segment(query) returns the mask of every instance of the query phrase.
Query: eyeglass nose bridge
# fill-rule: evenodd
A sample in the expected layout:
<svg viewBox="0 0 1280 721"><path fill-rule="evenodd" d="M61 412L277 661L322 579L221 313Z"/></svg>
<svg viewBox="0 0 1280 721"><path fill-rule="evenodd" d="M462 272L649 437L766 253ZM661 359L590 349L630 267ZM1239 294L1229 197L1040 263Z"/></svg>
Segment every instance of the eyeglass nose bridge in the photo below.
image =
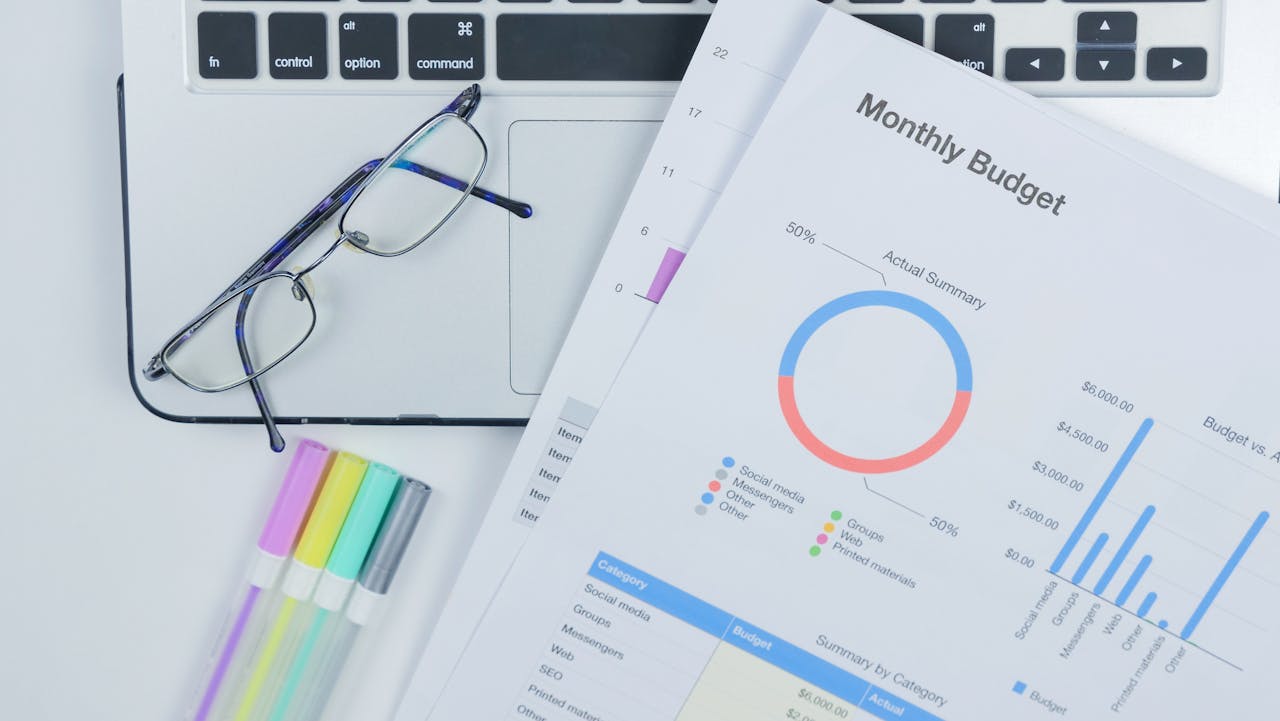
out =
<svg viewBox="0 0 1280 721"><path fill-rule="evenodd" d="M373 252L366 249L370 241L365 233L358 231L344 231L326 251L301 270L294 273L295 279L300 280L309 274L324 262L340 247L344 245L350 245L353 249L365 252ZM295 287L294 292L296 298L298 291Z"/></svg>

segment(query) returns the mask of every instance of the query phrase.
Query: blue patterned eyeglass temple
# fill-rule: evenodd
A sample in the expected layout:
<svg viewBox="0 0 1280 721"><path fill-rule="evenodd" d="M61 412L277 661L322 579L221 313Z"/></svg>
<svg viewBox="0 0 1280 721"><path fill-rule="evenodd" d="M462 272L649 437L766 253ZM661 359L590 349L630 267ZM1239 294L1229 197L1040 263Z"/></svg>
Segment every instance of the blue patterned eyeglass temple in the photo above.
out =
<svg viewBox="0 0 1280 721"><path fill-rule="evenodd" d="M427 119L383 158L368 161L349 175L204 309L167 340L141 371L144 377L152 381L171 375L189 387L202 392L219 392L248 383L267 429L272 450L279 452L286 447L260 383L260 377L299 348L315 327L315 308L304 278L344 244L370 254L386 257L400 256L426 241L449 220L467 197L474 197L504 209L524 220L533 216L532 206L476 186L488 155L483 139L469 122L482 100L479 85L471 85L438 113ZM349 211L357 205L361 194L389 169L406 171L459 191L455 204L412 242L390 249L376 247L363 232L343 228ZM246 335L245 323L254 294L268 283L287 282L295 300L304 301L311 314L310 326L294 345L265 363L254 363ZM202 330L214 315L235 304L234 342L239 360L237 379L218 385L196 382L171 366L169 359ZM430 167L407 157L417 144L447 120L462 121L470 135L463 138L477 143L478 168L472 178L457 177ZM313 233L341 211L338 238L327 250L297 273L277 270Z"/></svg>

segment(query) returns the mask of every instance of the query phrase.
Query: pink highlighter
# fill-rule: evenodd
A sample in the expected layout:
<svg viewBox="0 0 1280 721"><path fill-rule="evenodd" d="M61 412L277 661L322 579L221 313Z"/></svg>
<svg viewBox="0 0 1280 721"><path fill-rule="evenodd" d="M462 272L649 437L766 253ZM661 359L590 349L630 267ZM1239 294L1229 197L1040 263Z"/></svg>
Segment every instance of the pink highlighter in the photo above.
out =
<svg viewBox="0 0 1280 721"><path fill-rule="evenodd" d="M303 440L298 446L259 539L246 581L215 647L199 700L193 712L186 717L194 721L207 721L216 707L224 706L245 673L245 665L262 639L267 615L261 611L267 604L263 600L276 586L286 561L292 552L330 458L329 448L315 441Z"/></svg>

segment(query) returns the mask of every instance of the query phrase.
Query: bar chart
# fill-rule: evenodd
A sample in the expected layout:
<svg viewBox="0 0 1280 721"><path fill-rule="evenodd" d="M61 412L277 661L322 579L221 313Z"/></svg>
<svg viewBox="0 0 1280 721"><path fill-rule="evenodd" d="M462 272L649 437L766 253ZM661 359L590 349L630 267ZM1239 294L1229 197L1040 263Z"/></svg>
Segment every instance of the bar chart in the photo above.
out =
<svg viewBox="0 0 1280 721"><path fill-rule="evenodd" d="M1229 609L1218 607L1224 593L1241 584L1240 577L1270 519L1270 510L1231 507L1231 485L1237 478L1262 475L1220 450L1200 443L1149 418L1142 421L1060 549L1047 571L1084 591L1234 666L1231 661L1216 655L1196 634L1204 622L1218 618L1220 627L1236 632L1258 624L1251 616L1250 594L1241 588ZM1185 498L1177 501L1164 494L1166 508L1140 501L1141 494L1155 494L1163 485L1181 490ZM1250 571L1245 586L1275 583L1260 572ZM1136 477L1136 487L1119 500L1120 491ZM1188 548L1202 562L1187 564ZM1151 438L1160 437L1159 448L1152 449Z"/></svg>

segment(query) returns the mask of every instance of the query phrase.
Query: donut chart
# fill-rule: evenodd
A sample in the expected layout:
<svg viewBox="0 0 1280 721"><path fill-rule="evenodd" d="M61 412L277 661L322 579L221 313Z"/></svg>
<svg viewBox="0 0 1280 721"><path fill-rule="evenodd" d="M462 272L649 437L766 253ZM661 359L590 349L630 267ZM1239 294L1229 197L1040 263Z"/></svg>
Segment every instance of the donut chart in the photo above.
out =
<svg viewBox="0 0 1280 721"><path fill-rule="evenodd" d="M787 424L794 435L806 449L828 464L851 472L880 474L903 470L923 462L941 450L956 434L968 411L972 393L972 369L967 349L958 332L948 319L930 305L912 296L892 291L863 291L842 296L823 305L806 318L793 333L784 350L779 368L778 391L780 405ZM898 309L925 322L943 339L951 355L956 375L955 397L949 413L939 429L919 446L899 455L883 458L861 458L838 451L817 437L807 425L797 406L794 383L796 367L804 347L820 328L838 316L854 310L877 307Z"/></svg>

